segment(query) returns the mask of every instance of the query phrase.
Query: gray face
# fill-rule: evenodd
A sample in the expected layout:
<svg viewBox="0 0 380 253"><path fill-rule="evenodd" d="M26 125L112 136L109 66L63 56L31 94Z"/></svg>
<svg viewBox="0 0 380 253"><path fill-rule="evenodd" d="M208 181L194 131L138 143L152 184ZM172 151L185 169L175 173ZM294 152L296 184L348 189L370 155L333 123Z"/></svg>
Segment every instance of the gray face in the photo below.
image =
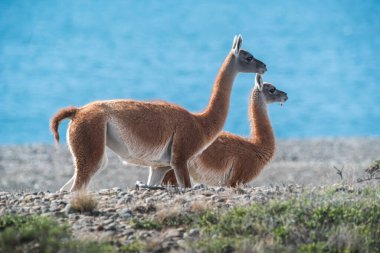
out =
<svg viewBox="0 0 380 253"><path fill-rule="evenodd" d="M262 74L266 72L267 70L266 65L261 61L255 58L254 57L253 55L248 52L244 50L240 50L239 52L237 62L238 60L239 70L240 72L253 73L257 73Z"/></svg>
<svg viewBox="0 0 380 253"><path fill-rule="evenodd" d="M282 104L283 103L288 99L287 93L277 89L276 87L269 83L263 83L263 87L262 92L266 100L266 104L267 102L268 104L277 102Z"/></svg>

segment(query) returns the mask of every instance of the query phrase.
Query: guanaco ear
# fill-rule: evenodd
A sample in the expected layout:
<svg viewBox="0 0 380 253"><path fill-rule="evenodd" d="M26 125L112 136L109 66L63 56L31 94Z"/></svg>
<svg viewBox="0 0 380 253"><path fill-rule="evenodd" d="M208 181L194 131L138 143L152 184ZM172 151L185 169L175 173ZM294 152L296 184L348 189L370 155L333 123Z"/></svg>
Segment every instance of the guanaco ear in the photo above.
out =
<svg viewBox="0 0 380 253"><path fill-rule="evenodd" d="M231 50L234 50L235 53L235 49L237 45L237 35L235 35L233 41L232 47Z"/></svg>
<svg viewBox="0 0 380 253"><path fill-rule="evenodd" d="M263 82L262 75L260 74L256 74L255 81L255 85L261 92L263 88Z"/></svg>
<svg viewBox="0 0 380 253"><path fill-rule="evenodd" d="M235 35L233 43L232 49L234 52L235 56L237 56L238 55L241 48L242 42L242 36L240 34L237 36Z"/></svg>

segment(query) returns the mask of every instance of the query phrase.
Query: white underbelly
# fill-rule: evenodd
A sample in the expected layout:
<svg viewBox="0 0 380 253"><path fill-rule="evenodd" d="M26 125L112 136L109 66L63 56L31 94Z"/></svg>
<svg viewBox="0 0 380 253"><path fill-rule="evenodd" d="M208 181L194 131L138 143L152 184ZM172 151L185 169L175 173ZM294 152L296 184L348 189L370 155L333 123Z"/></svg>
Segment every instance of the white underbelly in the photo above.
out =
<svg viewBox="0 0 380 253"><path fill-rule="evenodd" d="M155 167L168 166L170 165L171 158L171 154L172 138L162 142L162 144L158 145L149 145L149 143L145 143L135 136L131 134L126 136L125 134L121 136L121 133L117 126L111 123L108 123L107 126L106 143L107 147L117 154L124 162L131 164L143 166L151 166ZM129 133L128 129L124 129L123 133Z"/></svg>

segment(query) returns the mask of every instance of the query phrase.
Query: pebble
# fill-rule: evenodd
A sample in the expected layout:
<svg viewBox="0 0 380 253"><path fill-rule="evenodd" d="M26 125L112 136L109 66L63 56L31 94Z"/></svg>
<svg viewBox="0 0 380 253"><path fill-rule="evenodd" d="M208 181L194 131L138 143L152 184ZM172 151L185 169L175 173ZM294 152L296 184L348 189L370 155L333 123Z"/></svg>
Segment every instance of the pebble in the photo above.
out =
<svg viewBox="0 0 380 253"><path fill-rule="evenodd" d="M164 233L164 238L182 237L183 233L183 231L176 229L169 229L165 232Z"/></svg>
<svg viewBox="0 0 380 253"><path fill-rule="evenodd" d="M133 217L133 212L129 209L121 209L123 210L119 211L119 215L123 218L125 219L129 219L129 218Z"/></svg>
<svg viewBox="0 0 380 253"><path fill-rule="evenodd" d="M194 229L190 229L188 233L188 236L191 237L198 237L200 234L200 230L197 228L192 228Z"/></svg>

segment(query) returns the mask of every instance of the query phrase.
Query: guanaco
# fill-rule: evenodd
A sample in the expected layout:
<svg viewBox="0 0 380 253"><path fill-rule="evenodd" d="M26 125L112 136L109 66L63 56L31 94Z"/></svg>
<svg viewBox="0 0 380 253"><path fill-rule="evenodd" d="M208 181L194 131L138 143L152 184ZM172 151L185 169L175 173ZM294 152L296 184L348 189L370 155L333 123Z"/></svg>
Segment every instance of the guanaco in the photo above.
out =
<svg viewBox="0 0 380 253"><path fill-rule="evenodd" d="M105 168L108 160L105 151L106 146L114 152L126 163L144 166L149 166L153 169L170 166L173 170L177 181L180 187L192 187L188 171L188 160L193 156L203 151L209 144L213 142L222 129L228 112L231 89L235 78L239 72L254 73L264 73L267 69L264 63L254 58L253 54L241 49L242 39L240 34L234 37L232 48L221 67L214 84L209 104L203 112L194 114L175 104L164 102L146 102L123 99L115 100L95 101L80 108L72 107L61 109L51 120L51 129L58 144L59 138L58 127L61 121L67 118L71 119L67 132L67 142L74 161L75 169L74 176L60 189L62 190L72 182L71 191L78 191L86 188L92 176L100 169ZM160 175L160 169L155 175ZM161 181L165 174L161 174Z"/></svg>
<svg viewBox="0 0 380 253"><path fill-rule="evenodd" d="M245 138L225 132L222 132L219 136L204 152L190 160L188 166L191 177L198 182L213 185L221 185L234 187L240 184L245 184L254 179L271 159L275 150L275 138L268 114L267 105L275 102L284 103L288 98L287 94L269 83L263 83L261 75L257 74L255 80L255 84L250 96L249 117L251 124L251 138ZM166 171L168 171L163 180L163 184L172 184L176 185L176 181L172 171L167 166ZM158 184L162 182L152 182Z"/></svg>

